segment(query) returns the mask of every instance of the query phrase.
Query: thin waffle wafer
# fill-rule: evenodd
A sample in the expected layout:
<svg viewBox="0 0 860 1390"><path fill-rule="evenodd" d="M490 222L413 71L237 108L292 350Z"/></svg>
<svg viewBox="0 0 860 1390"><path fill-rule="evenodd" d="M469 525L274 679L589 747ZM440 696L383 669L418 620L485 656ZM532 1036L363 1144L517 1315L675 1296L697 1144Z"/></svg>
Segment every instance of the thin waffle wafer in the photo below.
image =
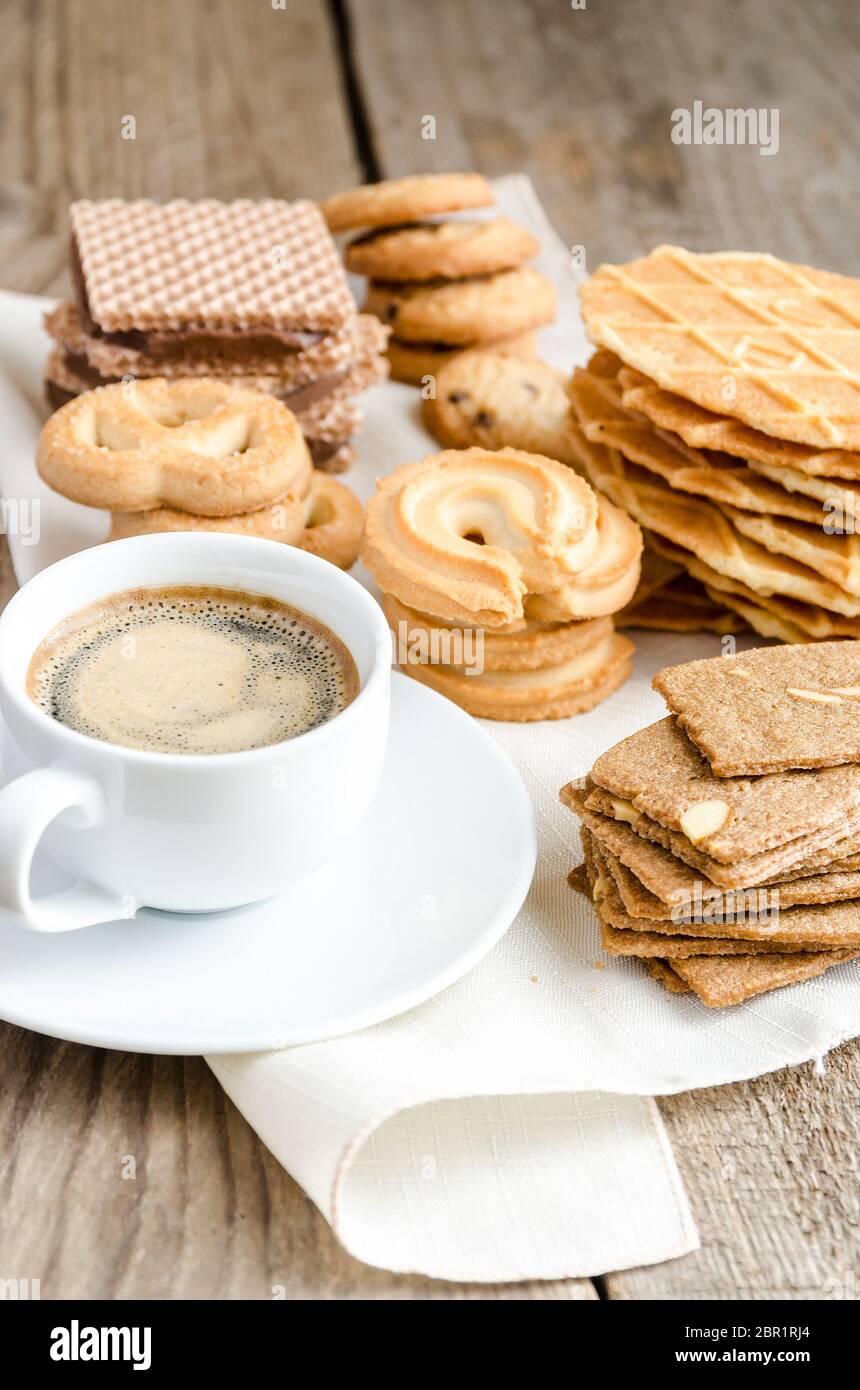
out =
<svg viewBox="0 0 860 1390"><path fill-rule="evenodd" d="M738 531L775 554L787 556L812 569L850 594L860 597L860 536L852 533L840 534L829 534L820 527L812 526L782 517L777 520L772 517L750 513L724 504L723 509Z"/></svg>
<svg viewBox="0 0 860 1390"><path fill-rule="evenodd" d="M343 328L355 315L355 307L336 248L318 206L308 200L293 203L270 199L223 202L211 199L192 202L183 199L161 204L147 200L127 201L115 198L99 201L82 200L71 205L70 218L89 314L103 332L164 330L176 332L190 326L214 329L267 328L331 333Z"/></svg>
<svg viewBox="0 0 860 1390"><path fill-rule="evenodd" d="M589 440L620 450L626 458L663 478L673 488L749 511L793 518L819 528L826 516L821 504L801 494L795 494L768 480L736 458L723 453L695 449L667 430L657 429L644 416L625 407L618 379L582 371L574 375L569 391L580 425Z"/></svg>
<svg viewBox="0 0 860 1390"><path fill-rule="evenodd" d="M805 640L825 640L840 637L860 639L860 618L851 619L812 604L808 604L776 594L766 595L754 591L740 581L719 573L696 555L653 534L648 534L648 544L657 550L667 562L681 564L694 577L708 588L719 591L722 601L729 602L729 595L734 595L750 605L755 605L771 614L787 628L798 629L807 635Z"/></svg>
<svg viewBox="0 0 860 1390"><path fill-rule="evenodd" d="M744 630L747 625L739 610L735 612L719 593L709 591L685 575L642 599L636 598L615 616L616 626L682 632L710 631L719 634L736 633Z"/></svg>
<svg viewBox="0 0 860 1390"><path fill-rule="evenodd" d="M822 448L860 449L860 281L756 253L695 254L678 247L661 246L645 257L622 266L602 265L581 289L583 313L590 337L665 388L718 414L730 416L772 436Z"/></svg>
<svg viewBox="0 0 860 1390"><path fill-rule="evenodd" d="M786 644L805 644L811 640L809 634L799 627L788 622L754 600L746 599L737 594L722 594L719 589L706 587L706 592L713 603L723 603L733 612L739 622L764 637L773 639Z"/></svg>
<svg viewBox="0 0 860 1390"><path fill-rule="evenodd" d="M593 486L607 495L618 506L628 511L640 524L682 548L695 553L719 573L739 580L759 594L779 594L823 607L851 618L860 617L860 599L796 560L773 552L739 532L721 509L703 499L675 491L656 476L625 460L620 451L588 441L582 431L571 427L570 438L579 455L581 467ZM822 542L831 538L821 535Z"/></svg>
<svg viewBox="0 0 860 1390"><path fill-rule="evenodd" d="M850 481L860 479L860 454L846 449L820 449L772 437L724 414L711 412L676 394L663 390L646 375L622 365L618 375L623 388L625 405L642 412L657 425L679 435L684 441L694 447L718 450L746 460L753 466L759 463L788 469L809 477L839 478ZM618 362L614 354L603 354Z"/></svg>
<svg viewBox="0 0 860 1390"><path fill-rule="evenodd" d="M786 466L749 460L750 468L787 490L816 500L821 504L823 521L841 514L847 517L854 518L860 515L860 486L848 480L807 474Z"/></svg>

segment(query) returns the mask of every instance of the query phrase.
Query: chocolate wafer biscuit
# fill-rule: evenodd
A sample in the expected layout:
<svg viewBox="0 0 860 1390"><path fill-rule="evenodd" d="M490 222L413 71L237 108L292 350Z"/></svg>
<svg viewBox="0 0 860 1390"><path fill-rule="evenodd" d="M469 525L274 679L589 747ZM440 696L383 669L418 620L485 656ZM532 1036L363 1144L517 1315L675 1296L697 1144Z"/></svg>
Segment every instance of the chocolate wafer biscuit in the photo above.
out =
<svg viewBox="0 0 860 1390"><path fill-rule="evenodd" d="M70 214L79 303L91 323L104 335L132 332L145 335L183 332L196 335L202 351L216 349L221 333L241 337L249 346L283 340L285 346L305 346L298 338L334 332L346 326L356 312L341 264L319 208L309 201L291 203L270 199L226 202L177 200L163 204L114 198L100 201L81 200L71 205Z"/></svg>

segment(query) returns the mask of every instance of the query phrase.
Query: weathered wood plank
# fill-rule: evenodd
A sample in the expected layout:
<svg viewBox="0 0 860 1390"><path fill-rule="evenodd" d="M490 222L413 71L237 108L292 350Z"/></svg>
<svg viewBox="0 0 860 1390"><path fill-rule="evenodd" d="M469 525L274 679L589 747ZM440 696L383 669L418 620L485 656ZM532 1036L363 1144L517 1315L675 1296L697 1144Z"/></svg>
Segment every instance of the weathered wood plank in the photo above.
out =
<svg viewBox="0 0 860 1390"><path fill-rule="evenodd" d="M562 0L500 5L497 0L427 0L404 7L402 0L346 0L365 106L378 162L387 177L429 169L476 168L491 176L523 169L530 174L547 211L565 241L584 246L588 264L629 258L664 240L698 249L759 248L853 273L860 263L854 228L860 167L856 81L860 43L854 13L839 0L780 7L778 17L768 0L655 6L652 0L626 0L623 5L589 0L582 10ZM698 100L720 107L779 108L779 153L765 157L749 146L677 146L670 141L672 111ZM436 117L436 139L422 139L422 119Z"/></svg>
<svg viewBox="0 0 860 1390"><path fill-rule="evenodd" d="M857 1297L855 1286L860 1255L860 1193L857 1155L860 1150L860 1117L856 1100L860 1078L860 1042L854 1040L827 1056L821 1076L812 1063L746 1083L694 1092L662 1100L660 1105L700 1230L702 1250L677 1261L607 1277L606 1290L610 1298L815 1300Z"/></svg>
<svg viewBox="0 0 860 1390"><path fill-rule="evenodd" d="M30 292L60 292L66 285L66 210L71 199L82 196L218 197L317 196L360 178L330 11L326 0L302 0L277 10L266 0L251 5L240 0L138 0L132 5L103 0L4 0L0 74L4 113L0 133L0 285Z"/></svg>
<svg viewBox="0 0 860 1390"><path fill-rule="evenodd" d="M59 1043L4 1024L0 1028L0 1133L4 1134L0 1182L0 1265L6 1278L40 1279L42 1298L253 1299L526 1299L575 1300L597 1297L588 1281L504 1286L460 1286L418 1277L401 1277L367 1267L346 1254L313 1204L265 1149L200 1059L150 1058Z"/></svg>

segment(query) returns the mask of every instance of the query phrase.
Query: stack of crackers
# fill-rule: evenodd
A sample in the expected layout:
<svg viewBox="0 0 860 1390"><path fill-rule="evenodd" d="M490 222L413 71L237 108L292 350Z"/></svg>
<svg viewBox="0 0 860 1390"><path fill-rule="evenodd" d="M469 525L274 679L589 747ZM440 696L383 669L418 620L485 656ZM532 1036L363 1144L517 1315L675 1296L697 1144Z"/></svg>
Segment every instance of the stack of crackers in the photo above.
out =
<svg viewBox="0 0 860 1390"><path fill-rule="evenodd" d="M597 759L587 779L563 787L561 800L580 817L586 871L575 870L570 882L592 893L604 949L611 955L640 957L667 990L693 993L711 1008L729 1005L813 976L860 954L860 643L838 641L800 646L773 646L664 669L653 680L673 714L622 741Z"/></svg>
<svg viewBox="0 0 860 1390"><path fill-rule="evenodd" d="M316 468L340 473L352 463L350 440L362 418L355 397L388 372L383 353L388 334L375 317L357 313L332 238L317 206L311 202L179 200L162 205L146 200L77 201L71 209L73 297L48 314L46 325L56 344L45 369L47 399L54 410L88 389L130 378L208 376L265 392L285 402L299 421Z"/></svg>
<svg viewBox="0 0 860 1390"><path fill-rule="evenodd" d="M703 255L665 246L628 265L603 265L580 291L585 322L598 352L570 383L574 461L596 487L632 514L646 531L646 545L668 568L662 585L640 594L635 618L659 626L710 626L721 632L745 625L762 635L793 643L860 636L860 547L854 518L860 498L860 281L757 254L727 253Z"/></svg>
<svg viewBox="0 0 860 1390"><path fill-rule="evenodd" d="M362 558L383 591L383 606L395 637L395 657L406 673L446 695L475 716L520 722L562 718L591 709L620 686L631 670L632 644L614 630L612 615L627 602L637 586L642 542L638 526L621 510L596 494L582 477L557 461L507 448L496 452L473 448L446 451L403 466L379 481L376 496L369 502Z"/></svg>
<svg viewBox="0 0 860 1390"><path fill-rule="evenodd" d="M368 185L330 197L320 205L332 231L361 233L345 247L346 267L370 280L364 308L393 330L387 351L394 379L420 386L464 348L480 346L520 358L533 358L536 350L535 330L553 319L557 301L552 283L525 262L538 253L539 245L528 231L501 215L488 220L450 219L444 215L488 206L494 201L490 184L477 172L414 176Z"/></svg>

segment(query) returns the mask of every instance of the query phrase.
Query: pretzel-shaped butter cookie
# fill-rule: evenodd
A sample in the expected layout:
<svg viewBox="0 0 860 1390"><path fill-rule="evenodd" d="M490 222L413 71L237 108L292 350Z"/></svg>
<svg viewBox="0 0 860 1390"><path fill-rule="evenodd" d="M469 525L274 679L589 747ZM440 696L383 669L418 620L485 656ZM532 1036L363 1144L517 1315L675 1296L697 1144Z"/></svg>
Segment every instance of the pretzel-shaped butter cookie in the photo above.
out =
<svg viewBox="0 0 860 1390"><path fill-rule="evenodd" d="M347 487L327 475L314 472L306 495L288 494L272 504L256 510L217 518L192 514L173 508L158 508L143 512L113 514L108 540L155 533L193 531L218 531L255 536L298 546L344 569L349 569L357 557L364 526L364 510L360 501Z"/></svg>
<svg viewBox="0 0 860 1390"><path fill-rule="evenodd" d="M220 517L256 510L278 500L308 478L311 465L307 447L296 419L283 403L266 394L209 378L149 379L100 387L71 400L50 418L41 433L37 453L37 471L54 490L75 501L116 512L135 513L167 506L202 516Z"/></svg>
<svg viewBox="0 0 860 1390"><path fill-rule="evenodd" d="M349 488L328 475L317 472L314 476L311 492L306 500L305 529L297 543L301 548L346 570L353 565L358 556L365 525L364 507Z"/></svg>

